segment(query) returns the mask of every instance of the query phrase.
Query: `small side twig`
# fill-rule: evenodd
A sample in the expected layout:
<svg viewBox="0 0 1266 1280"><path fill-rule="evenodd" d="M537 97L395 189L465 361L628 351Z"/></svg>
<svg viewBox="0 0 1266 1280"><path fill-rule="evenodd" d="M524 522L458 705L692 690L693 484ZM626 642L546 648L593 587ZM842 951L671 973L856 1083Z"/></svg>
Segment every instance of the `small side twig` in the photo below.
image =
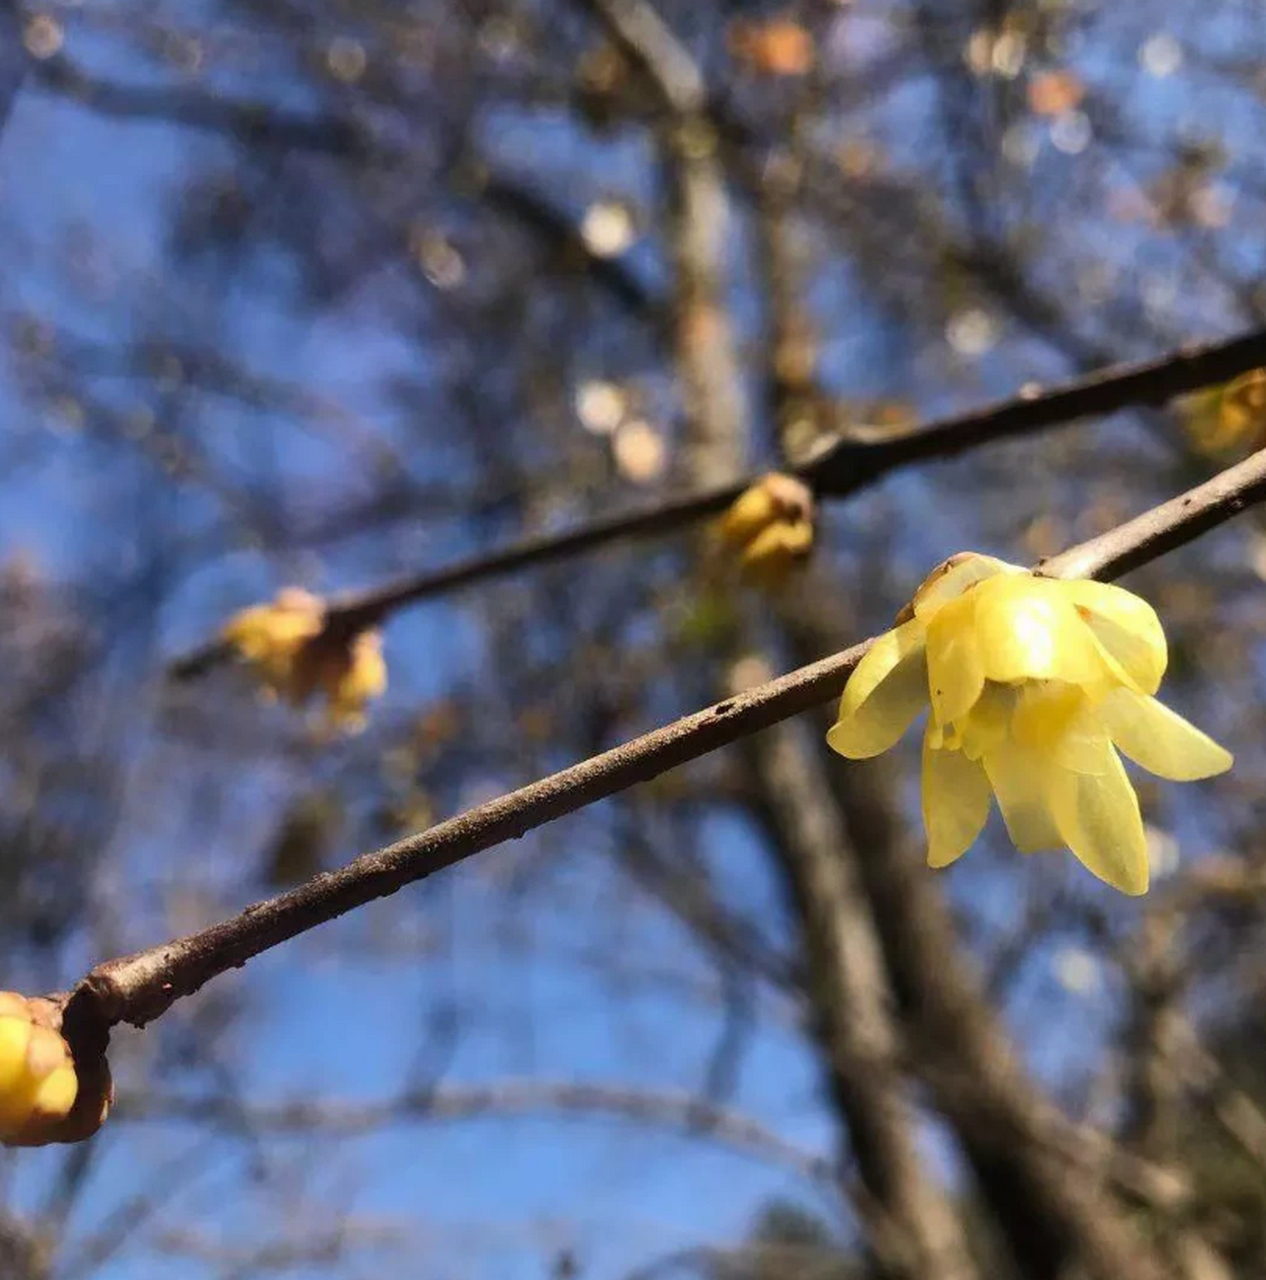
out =
<svg viewBox="0 0 1266 1280"><path fill-rule="evenodd" d="M1116 367L1043 391L1029 387L1013 398L967 413L934 421L909 434L891 439L868 436L862 428L829 443L795 470L820 496L845 499L904 466L953 456L1002 439L1022 436L1132 406L1163 404L1177 396L1227 380L1266 363L1266 330L1259 330L1222 342L1187 348L1152 361ZM535 565L564 559L620 539L657 536L721 511L758 477L749 475L740 481L681 496L659 506L588 524L570 532L533 538L511 547L333 600L326 627L352 632L377 625L398 608ZM197 677L231 656L231 648L217 638L172 663L168 673L177 681Z"/></svg>

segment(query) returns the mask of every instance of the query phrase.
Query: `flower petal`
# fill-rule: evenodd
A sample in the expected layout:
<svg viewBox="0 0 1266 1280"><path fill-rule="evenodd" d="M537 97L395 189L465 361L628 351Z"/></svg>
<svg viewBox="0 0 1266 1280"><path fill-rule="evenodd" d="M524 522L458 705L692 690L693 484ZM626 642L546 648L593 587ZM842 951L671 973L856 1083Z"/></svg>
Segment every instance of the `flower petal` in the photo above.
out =
<svg viewBox="0 0 1266 1280"><path fill-rule="evenodd" d="M1126 688L1117 688L1102 700L1099 710L1113 741L1131 759L1153 774L1176 781L1190 781L1209 777L1226 771L1233 764L1233 755L1183 718L1153 698L1139 695Z"/></svg>
<svg viewBox="0 0 1266 1280"><path fill-rule="evenodd" d="M980 696L984 685L984 664L975 629L975 592L950 601L936 613L927 628L928 683L931 703L938 721L944 726L967 714Z"/></svg>
<svg viewBox="0 0 1266 1280"><path fill-rule="evenodd" d="M949 602L960 597L979 581L1003 572L1024 573L1022 568L989 556L972 553L961 553L950 558L932 572L916 592L912 604L914 615L926 623Z"/></svg>
<svg viewBox="0 0 1266 1280"><path fill-rule="evenodd" d="M962 752L933 749L925 732L922 779L922 809L928 841L928 865L935 868L945 867L957 859L975 840L987 821L991 803L989 781L981 765L968 759Z"/></svg>
<svg viewBox="0 0 1266 1280"><path fill-rule="evenodd" d="M1051 760L1040 753L1008 742L998 749L987 752L983 759L989 782L997 797L1009 835L1018 850L1023 853L1062 847L1065 842L1050 812L1047 793L1047 779L1053 766Z"/></svg>
<svg viewBox="0 0 1266 1280"><path fill-rule="evenodd" d="M1167 645L1161 624L1152 606L1136 595L1112 584L1078 580L1061 584L1066 596L1075 606L1096 639L1142 693L1151 694L1156 692L1167 665Z"/></svg>
<svg viewBox="0 0 1266 1280"><path fill-rule="evenodd" d="M925 628L919 620L913 619L879 637L855 669L841 699L838 720L827 733L828 744L840 754L857 760L875 755L893 746L928 702L926 655L924 647Z"/></svg>
<svg viewBox="0 0 1266 1280"><path fill-rule="evenodd" d="M980 696L966 718L953 726L958 732L953 738L947 736L947 744L961 747L972 760L979 760L985 753L1000 747L1011 732L1011 724L1021 687L998 684L987 680Z"/></svg>
<svg viewBox="0 0 1266 1280"><path fill-rule="evenodd" d="M1146 892L1148 885L1147 849L1137 796L1112 745L1104 744L1102 772L1091 774L1060 770L1050 777L1049 794L1051 811L1063 840L1088 870L1122 892L1135 896Z"/></svg>
<svg viewBox="0 0 1266 1280"><path fill-rule="evenodd" d="M987 677L1006 684L1028 679L1061 679L1078 685L1102 681L1105 667L1092 637L1070 599L1063 593L1064 583L1036 578L1027 574L1000 574L981 584L975 591L977 631Z"/></svg>
<svg viewBox="0 0 1266 1280"><path fill-rule="evenodd" d="M1015 710L1010 724L1015 743L1044 755L1059 767L1085 773L1097 773L1104 767L1103 747L1108 741L1108 730L1091 700L1081 687L1061 681L1028 682L1017 690Z"/></svg>

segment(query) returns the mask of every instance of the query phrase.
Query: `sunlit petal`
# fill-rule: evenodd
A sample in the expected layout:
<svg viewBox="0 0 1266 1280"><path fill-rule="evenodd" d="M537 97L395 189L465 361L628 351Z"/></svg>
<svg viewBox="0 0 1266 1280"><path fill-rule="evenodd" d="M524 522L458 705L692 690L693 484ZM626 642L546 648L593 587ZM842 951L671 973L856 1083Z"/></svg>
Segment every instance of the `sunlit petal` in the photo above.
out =
<svg viewBox="0 0 1266 1280"><path fill-rule="evenodd" d="M1209 777L1226 771L1233 763L1232 754L1183 718L1153 698L1139 695L1124 687L1113 691L1100 703L1100 713L1114 742L1130 759L1156 775L1176 781L1190 781Z"/></svg>
<svg viewBox="0 0 1266 1280"><path fill-rule="evenodd" d="M978 582L1001 572L1024 573L1022 568L989 556L972 553L960 553L939 566L918 589L912 603L914 614L926 623L949 602L957 598Z"/></svg>
<svg viewBox="0 0 1266 1280"><path fill-rule="evenodd" d="M1046 757L1054 766L1093 774L1103 768L1103 746L1108 742L1108 729L1081 687L1061 681L1027 683L1017 691L1016 707L1011 723L1011 730L1017 744L1035 751Z"/></svg>
<svg viewBox="0 0 1266 1280"><path fill-rule="evenodd" d="M953 744L961 747L971 759L978 760L987 752L999 747L1011 734L1011 724L1020 690L1014 686L1001 685L987 680L980 696L967 717L956 723L957 734ZM950 745L951 739L947 736L946 744Z"/></svg>
<svg viewBox="0 0 1266 1280"><path fill-rule="evenodd" d="M1025 853L1061 847L1065 843L1050 812L1046 790L1046 781L1051 769L1051 762L1039 753L1007 743L997 750L987 752L983 759L989 782L997 797L1009 835L1019 851Z"/></svg>
<svg viewBox="0 0 1266 1280"><path fill-rule="evenodd" d="M975 629L975 592L947 602L935 615L927 629L928 680L931 703L937 718L942 724L947 724L965 715L980 697L984 684L984 665Z"/></svg>
<svg viewBox="0 0 1266 1280"><path fill-rule="evenodd" d="M1077 580L1061 584L1067 599L1072 602L1100 644L1129 677L1129 681L1143 694L1156 693L1167 665L1167 645L1160 622L1154 610L1146 601L1119 587L1105 583Z"/></svg>
<svg viewBox="0 0 1266 1280"><path fill-rule="evenodd" d="M1072 603L1061 591L1064 584L1025 575L999 574L975 588L977 631L988 679L1006 683L1030 679L1061 679L1078 685L1103 680L1104 667L1092 637Z"/></svg>
<svg viewBox="0 0 1266 1280"><path fill-rule="evenodd" d="M841 699L838 719L826 735L829 745L842 755L855 760L876 755L894 745L928 702L927 671L923 624L915 618L877 639L853 673Z"/></svg>
<svg viewBox="0 0 1266 1280"><path fill-rule="evenodd" d="M959 857L976 840L988 817L991 801L989 782L982 766L959 752L934 749L925 733L923 756L922 789L922 809L928 841L928 864L936 868L947 866Z"/></svg>
<svg viewBox="0 0 1266 1280"><path fill-rule="evenodd" d="M1095 875L1126 894L1137 895L1145 893L1149 884L1145 835L1137 798L1115 750L1108 744L1103 745L1103 769L1095 774L1058 770L1049 777L1050 808L1060 835L1080 861Z"/></svg>

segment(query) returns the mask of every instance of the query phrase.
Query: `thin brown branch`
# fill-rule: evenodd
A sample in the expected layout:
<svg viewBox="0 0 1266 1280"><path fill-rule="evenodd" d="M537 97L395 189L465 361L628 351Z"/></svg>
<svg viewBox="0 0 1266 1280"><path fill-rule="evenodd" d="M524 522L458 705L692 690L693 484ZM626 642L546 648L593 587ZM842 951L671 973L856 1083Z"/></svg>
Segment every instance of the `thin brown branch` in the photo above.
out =
<svg viewBox="0 0 1266 1280"><path fill-rule="evenodd" d="M76 1046L102 1048L110 1027L121 1022L143 1025L218 975L318 925L510 839L838 696L871 641L863 642L662 727L322 875L292 891L250 906L238 915L198 933L96 967L72 992L66 1010L66 1031ZM1082 573L1108 579L1190 540L1266 496L1266 450L1187 493L1046 563L1042 571L1066 577Z"/></svg>
<svg viewBox="0 0 1266 1280"><path fill-rule="evenodd" d="M334 115L301 115L264 101L241 101L180 87L154 88L122 85L93 76L62 55L45 60L30 59L29 66L34 82L44 89L59 94L97 112L120 119L154 120L223 134L256 145L364 159L372 150L368 136L346 117Z"/></svg>
<svg viewBox="0 0 1266 1280"><path fill-rule="evenodd" d="M651 1091L606 1084L518 1080L473 1086L448 1085L412 1092L380 1102L354 1103L307 1101L271 1106L242 1104L234 1098L152 1098L147 1095L123 1100L115 1116L135 1120L186 1120L253 1132L352 1138L405 1122L439 1123L487 1116L514 1117L553 1111L579 1116L609 1117L704 1136L735 1151L786 1166L813 1183L832 1182L832 1161L792 1144L752 1118L685 1092Z"/></svg>
<svg viewBox="0 0 1266 1280"><path fill-rule="evenodd" d="M1108 579L1118 577L1200 536L1266 497L1266 452L1259 451L1240 463L1225 470L1203 484L1099 536L1043 562L1038 571L1047 576L1070 578L1091 577Z"/></svg>
<svg viewBox="0 0 1266 1280"><path fill-rule="evenodd" d="M1259 330L1225 341L1187 348L1152 361L1114 367L1043 392L1028 386L1013 398L967 413L934 421L903 437L884 439L855 434L836 440L796 470L821 496L847 498L906 465L954 456L1002 439L1018 437L1134 406L1158 406L1180 395L1227 380L1266 363L1266 330ZM675 498L662 505L588 524L571 532L526 540L512 547L334 600L326 626L349 632L377 624L400 607L532 566L563 559L620 539L660 535L723 510L756 476ZM196 677L231 655L228 647L216 639L175 662L169 671L176 680Z"/></svg>

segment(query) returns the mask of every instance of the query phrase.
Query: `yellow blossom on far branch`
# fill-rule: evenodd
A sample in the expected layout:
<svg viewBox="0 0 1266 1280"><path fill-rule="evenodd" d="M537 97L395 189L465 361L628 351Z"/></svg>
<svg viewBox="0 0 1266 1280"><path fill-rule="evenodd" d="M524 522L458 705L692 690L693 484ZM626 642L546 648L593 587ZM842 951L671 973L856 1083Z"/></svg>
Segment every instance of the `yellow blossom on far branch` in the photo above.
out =
<svg viewBox="0 0 1266 1280"><path fill-rule="evenodd" d="M742 569L747 578L766 586L773 586L783 581L790 571L807 558L813 546L815 509L812 492L802 481L783 473L768 473L746 490L731 506L719 523L720 536L725 545L738 552Z"/></svg>
<svg viewBox="0 0 1266 1280"><path fill-rule="evenodd" d="M1181 409L1185 430L1194 447L1207 456L1218 458L1246 455L1266 443L1266 369L1254 369L1223 385L1187 397Z"/></svg>
<svg viewBox="0 0 1266 1280"><path fill-rule="evenodd" d="M1092 873L1126 894L1143 894L1148 886L1147 846L1137 798L1117 751L1151 772L1178 782L1206 778L1230 768L1232 755L1154 698L1168 662L1165 637L1152 606L1123 588L1097 582L1046 579L991 557L966 552L944 563L923 584L893 630L878 638L851 676L827 741L840 754L855 759L873 756L893 746L924 708L931 706L923 743L922 803L930 866L945 867L967 850L983 829L995 795L1011 838L1021 853L1067 846Z"/></svg>
<svg viewBox="0 0 1266 1280"><path fill-rule="evenodd" d="M300 707L320 693L326 701L328 722L339 729L354 731L364 728L366 703L382 695L388 685L379 632L373 629L352 631L327 625L327 612L324 600L299 588L284 588L271 603L249 607L235 615L222 630L223 637L255 671L265 692Z"/></svg>

